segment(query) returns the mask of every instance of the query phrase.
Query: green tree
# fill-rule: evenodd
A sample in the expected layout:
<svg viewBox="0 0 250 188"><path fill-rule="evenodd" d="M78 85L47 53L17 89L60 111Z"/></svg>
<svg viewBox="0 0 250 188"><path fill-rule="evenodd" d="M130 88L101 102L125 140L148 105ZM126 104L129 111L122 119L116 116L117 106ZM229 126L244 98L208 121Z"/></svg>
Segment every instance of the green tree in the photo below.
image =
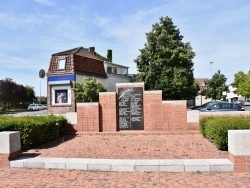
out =
<svg viewBox="0 0 250 188"><path fill-rule="evenodd" d="M83 101L84 102L98 102L99 100L99 92L103 92L107 91L106 87L101 83L97 81L94 77L91 79L89 79L85 77L81 82L77 82L75 83L75 87L74 89L76 98Z"/></svg>
<svg viewBox="0 0 250 188"><path fill-rule="evenodd" d="M246 74L243 73L245 72L240 71L238 72L234 75L234 80L237 90L236 88L236 93L239 95L243 96L247 98L250 98L250 71Z"/></svg>
<svg viewBox="0 0 250 188"><path fill-rule="evenodd" d="M34 87L26 85L25 87L27 94L27 98L26 102L32 102L36 99L34 89Z"/></svg>
<svg viewBox="0 0 250 188"><path fill-rule="evenodd" d="M186 43L182 42L183 37L180 33L179 29L174 25L171 18L167 17L161 17L159 23L152 24L152 31L146 33L147 43L145 44L143 49L140 49L140 55L134 60L137 66L138 73L139 72L137 81L141 82L145 82L145 88L148 90L162 90L164 100L168 99L172 99L176 100L181 99L191 99L195 97L199 89L198 85L195 81L193 74L193 64L192 60L195 56L195 54L192 50L190 43Z"/></svg>
<svg viewBox="0 0 250 188"><path fill-rule="evenodd" d="M212 100L219 100L221 99L223 95L223 91L228 91L228 86L226 84L227 79L224 75L220 73L220 70L218 70L212 77L212 78L205 81L205 84L207 88L203 90L203 94L207 97L205 98L212 98Z"/></svg>
<svg viewBox="0 0 250 188"><path fill-rule="evenodd" d="M0 101L3 106L3 109L5 109L7 108L7 104L12 104L15 100L16 102L17 95L16 97L17 84L10 78L5 78L7 79L0 80Z"/></svg>

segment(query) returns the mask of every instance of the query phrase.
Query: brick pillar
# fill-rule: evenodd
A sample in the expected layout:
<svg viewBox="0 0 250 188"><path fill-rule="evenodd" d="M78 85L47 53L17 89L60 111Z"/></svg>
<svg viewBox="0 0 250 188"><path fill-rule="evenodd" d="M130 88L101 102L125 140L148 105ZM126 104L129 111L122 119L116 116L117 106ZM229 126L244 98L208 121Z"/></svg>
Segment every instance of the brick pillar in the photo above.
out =
<svg viewBox="0 0 250 188"><path fill-rule="evenodd" d="M228 130L228 144L229 158L234 164L235 168L235 172L250 172L250 130Z"/></svg>
<svg viewBox="0 0 250 188"><path fill-rule="evenodd" d="M76 126L77 132L99 132L99 103L77 103L77 128Z"/></svg>
<svg viewBox="0 0 250 188"><path fill-rule="evenodd" d="M20 134L20 132L18 131L2 131L4 132L0 132L0 167L9 167L9 161L11 160L19 157L21 153Z"/></svg>
<svg viewBox="0 0 250 188"><path fill-rule="evenodd" d="M100 112L100 130L105 132L106 131L116 132L117 130L117 112L116 107L117 109L116 98L116 93L114 92L100 92L99 94Z"/></svg>
<svg viewBox="0 0 250 188"><path fill-rule="evenodd" d="M144 100L143 98L144 106L144 130L149 131L161 131L163 130L162 107L162 91L144 91Z"/></svg>
<svg viewBox="0 0 250 188"><path fill-rule="evenodd" d="M178 101L164 101L162 102L163 108L163 130L168 131L186 131L187 129L187 115L186 100L182 100Z"/></svg>

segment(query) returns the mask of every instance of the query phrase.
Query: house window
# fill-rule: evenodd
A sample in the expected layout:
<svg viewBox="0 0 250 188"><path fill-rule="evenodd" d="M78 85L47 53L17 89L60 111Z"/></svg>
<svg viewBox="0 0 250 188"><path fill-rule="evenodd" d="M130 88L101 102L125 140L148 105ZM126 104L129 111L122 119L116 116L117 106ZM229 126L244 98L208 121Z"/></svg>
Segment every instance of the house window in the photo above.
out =
<svg viewBox="0 0 250 188"><path fill-rule="evenodd" d="M55 103L60 103L58 104L63 103L68 103L68 90L55 90Z"/></svg>
<svg viewBox="0 0 250 188"><path fill-rule="evenodd" d="M60 70L65 70L66 62L66 58L62 58L64 59L58 59L58 65L57 69Z"/></svg>
<svg viewBox="0 0 250 188"><path fill-rule="evenodd" d="M71 86L69 85L57 85L55 86L51 86L51 105L61 105L59 104L66 105L71 105Z"/></svg>

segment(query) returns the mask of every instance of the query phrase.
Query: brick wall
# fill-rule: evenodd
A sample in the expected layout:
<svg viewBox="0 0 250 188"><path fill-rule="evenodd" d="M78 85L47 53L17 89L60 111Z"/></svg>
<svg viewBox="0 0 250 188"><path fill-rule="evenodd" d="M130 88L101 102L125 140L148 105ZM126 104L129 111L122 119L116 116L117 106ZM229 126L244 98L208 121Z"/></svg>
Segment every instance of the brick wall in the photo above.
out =
<svg viewBox="0 0 250 188"><path fill-rule="evenodd" d="M235 170L233 171L238 172L250 172L250 156L235 156L230 153L229 154L229 158L234 165Z"/></svg>
<svg viewBox="0 0 250 188"><path fill-rule="evenodd" d="M99 115L96 113L92 114L88 112L88 108L83 105L78 107L77 108L77 131L80 132L92 131L99 132L114 132L119 131L118 122L118 111L117 100L118 88L143 87L143 105L144 127L144 131L177 131L181 132L192 131L195 127L190 125L191 129L188 128L187 119L187 115L186 100L174 101L162 101L162 91L144 91L144 83L122 83L116 85L116 92L105 92L99 93ZM91 125L92 128L88 127L88 122L91 119L95 119L99 118L99 130L97 125ZM90 117L87 116L90 115Z"/></svg>
<svg viewBox="0 0 250 188"><path fill-rule="evenodd" d="M21 151L17 151L9 154L0 154L0 168L3 167L9 167L10 161L11 160L18 158L21 154Z"/></svg>
<svg viewBox="0 0 250 188"><path fill-rule="evenodd" d="M162 91L144 91L143 99L144 107L144 130L149 131L163 131L163 120L162 101Z"/></svg>
<svg viewBox="0 0 250 188"><path fill-rule="evenodd" d="M187 125L187 117L186 100L181 100L179 101L164 101L162 102L163 108L163 130L166 131L186 131L188 130Z"/></svg>
<svg viewBox="0 0 250 188"><path fill-rule="evenodd" d="M100 113L100 131L106 132L107 131L116 132L117 130L117 112L116 107L117 109L116 97L116 93L114 92L100 92L99 95Z"/></svg>
<svg viewBox="0 0 250 188"><path fill-rule="evenodd" d="M99 132L99 103L77 103L77 122L76 131L79 132Z"/></svg>

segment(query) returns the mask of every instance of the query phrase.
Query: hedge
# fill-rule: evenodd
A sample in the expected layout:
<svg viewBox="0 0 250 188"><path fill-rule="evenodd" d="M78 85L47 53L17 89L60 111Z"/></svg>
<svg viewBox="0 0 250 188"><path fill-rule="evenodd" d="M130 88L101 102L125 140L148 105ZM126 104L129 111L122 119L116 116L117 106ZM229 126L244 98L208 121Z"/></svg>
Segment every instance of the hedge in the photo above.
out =
<svg viewBox="0 0 250 188"><path fill-rule="evenodd" d="M67 119L62 116L59 116L49 115L47 116L0 116L0 132L3 131L20 131L21 141L21 147L22 151L24 151L31 148L32 147L39 145L57 138L61 135L63 134L63 129L65 128L67 121Z"/></svg>
<svg viewBox="0 0 250 188"><path fill-rule="evenodd" d="M199 124L202 135L207 138L216 145L218 149L223 150L228 150L228 130L246 129L250 129L250 116L211 116L209 117L205 117L200 120L200 124Z"/></svg>

